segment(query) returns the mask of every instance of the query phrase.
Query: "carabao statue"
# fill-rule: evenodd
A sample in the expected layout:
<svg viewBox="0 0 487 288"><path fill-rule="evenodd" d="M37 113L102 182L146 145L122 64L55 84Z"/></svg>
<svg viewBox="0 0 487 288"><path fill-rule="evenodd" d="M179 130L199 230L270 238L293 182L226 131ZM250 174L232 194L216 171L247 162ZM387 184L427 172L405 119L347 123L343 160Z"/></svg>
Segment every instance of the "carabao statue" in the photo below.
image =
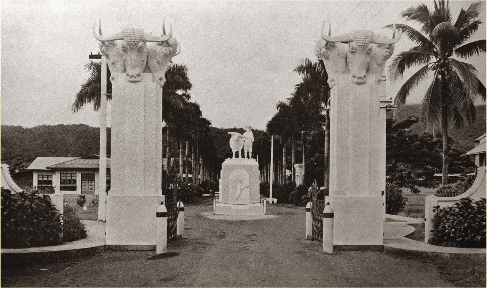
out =
<svg viewBox="0 0 487 288"><path fill-rule="evenodd" d="M245 136L241 135L240 133L234 132L227 132L233 136L230 139L230 147L232 150L232 157L233 159L236 151L238 154L238 158L242 158L241 155L241 151L244 144Z"/></svg>

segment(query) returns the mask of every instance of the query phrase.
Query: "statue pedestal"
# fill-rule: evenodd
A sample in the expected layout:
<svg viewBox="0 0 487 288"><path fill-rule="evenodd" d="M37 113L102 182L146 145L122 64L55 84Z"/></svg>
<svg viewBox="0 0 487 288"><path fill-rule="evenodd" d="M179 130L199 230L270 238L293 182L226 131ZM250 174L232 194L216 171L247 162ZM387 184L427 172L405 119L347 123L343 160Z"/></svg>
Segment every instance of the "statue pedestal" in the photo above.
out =
<svg viewBox="0 0 487 288"><path fill-rule="evenodd" d="M261 202L260 197L260 185L258 163L253 159L233 158L231 159L226 159L222 165L221 178L221 186L219 200L216 204L214 214L220 214L249 215L264 215L264 206Z"/></svg>
<svg viewBox="0 0 487 288"><path fill-rule="evenodd" d="M380 95L384 94L385 85L375 83L359 85L342 83L331 90L330 128L330 196L326 197L325 201L330 203L334 212L334 226L333 243L337 248L352 249L383 249L383 234L384 204L382 196L380 167L381 163L381 134L386 132L381 130L380 111Z"/></svg>
<svg viewBox="0 0 487 288"><path fill-rule="evenodd" d="M112 113L111 160L111 189L108 194L107 204L106 245L156 245L156 211L160 202L165 200L161 190L162 148L162 106L161 87L153 83L152 73L143 73L141 82L131 83L126 81L125 74L121 73L114 73L112 82L113 86Z"/></svg>

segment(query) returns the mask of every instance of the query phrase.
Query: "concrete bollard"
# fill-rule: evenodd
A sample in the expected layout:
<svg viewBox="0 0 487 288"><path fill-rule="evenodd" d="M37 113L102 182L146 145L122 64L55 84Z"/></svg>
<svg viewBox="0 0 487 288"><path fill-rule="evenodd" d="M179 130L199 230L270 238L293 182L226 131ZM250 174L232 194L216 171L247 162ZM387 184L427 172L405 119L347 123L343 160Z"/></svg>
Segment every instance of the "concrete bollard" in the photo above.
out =
<svg viewBox="0 0 487 288"><path fill-rule="evenodd" d="M323 211L323 252L329 253L333 253L333 229L334 213L329 203L330 202L327 202Z"/></svg>
<svg viewBox="0 0 487 288"><path fill-rule="evenodd" d="M177 236L178 238L182 238L184 233L184 221L185 223L184 214L184 205L182 201L178 201L178 209L177 228Z"/></svg>
<svg viewBox="0 0 487 288"><path fill-rule="evenodd" d="M264 199L263 204L263 210L265 216L266 214L266 206L267 202L265 198L262 199Z"/></svg>
<svg viewBox="0 0 487 288"><path fill-rule="evenodd" d="M306 237L305 239L311 240L312 238L312 216L311 212L312 202L308 202L306 206Z"/></svg>
<svg viewBox="0 0 487 288"><path fill-rule="evenodd" d="M156 246L156 252L157 254L166 253L167 251L167 210L163 202L160 202L160 204L157 209L156 216L156 223L157 227L156 229L157 233Z"/></svg>
<svg viewBox="0 0 487 288"><path fill-rule="evenodd" d="M216 194L213 198L213 213L215 216L216 212Z"/></svg>

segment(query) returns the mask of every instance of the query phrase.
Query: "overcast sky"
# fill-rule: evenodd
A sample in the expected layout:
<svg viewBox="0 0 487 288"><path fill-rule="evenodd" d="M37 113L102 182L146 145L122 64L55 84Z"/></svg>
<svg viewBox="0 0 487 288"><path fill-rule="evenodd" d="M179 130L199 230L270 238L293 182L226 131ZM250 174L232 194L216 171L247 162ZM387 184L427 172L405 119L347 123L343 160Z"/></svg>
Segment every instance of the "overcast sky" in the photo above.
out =
<svg viewBox="0 0 487 288"><path fill-rule="evenodd" d="M52 1L42 0L20 1L1 1L1 124L30 127L43 124L73 124L82 123L98 127L98 116L90 104L77 113L71 113L71 106L78 91L90 74L83 67L88 61L88 54L99 52L98 41L92 37L92 28L94 21L101 17L104 35L118 32L125 27L136 27L160 35L163 18L174 26L174 35L181 45L182 51L173 61L187 66L193 88L191 92L192 100L200 103L204 118L208 118L215 127L241 127L248 125L263 130L267 122L274 114L276 102L289 98L300 78L293 70L306 56L315 62L314 47L320 36L322 21L326 19L332 22L333 33L343 33L356 29L368 29L390 36L390 31L380 29L385 25L393 23L407 23L400 16L400 11L423 2L431 5L433 1L351 1L347 2L319 1L221 1L217 2L203 1ZM479 69L479 77L485 84L485 54L470 61ZM466 9L472 1L449 1L455 20L462 5ZM411 47L411 43L404 38L395 46L395 54ZM421 87L414 92L408 103L418 102L424 94ZM393 84L388 81L388 93L392 98L400 86L400 82ZM485 39L485 23L472 39ZM482 3L481 19L485 22L485 2Z"/></svg>

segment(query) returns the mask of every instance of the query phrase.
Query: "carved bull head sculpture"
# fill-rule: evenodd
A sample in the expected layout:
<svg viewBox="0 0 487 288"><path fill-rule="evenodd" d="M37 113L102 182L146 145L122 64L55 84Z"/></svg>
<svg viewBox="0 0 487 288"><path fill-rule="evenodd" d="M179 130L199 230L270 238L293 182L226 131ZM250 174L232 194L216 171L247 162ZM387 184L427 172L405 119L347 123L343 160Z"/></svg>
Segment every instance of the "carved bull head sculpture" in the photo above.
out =
<svg viewBox="0 0 487 288"><path fill-rule="evenodd" d="M172 62L171 59L179 54L181 50L180 45L174 37L170 37L167 41L162 42L158 42L154 45L148 46L148 66L151 73L153 73L154 82L158 83L162 87L165 82L165 74L169 66ZM163 22L163 32L162 36L166 36L165 26Z"/></svg>
<svg viewBox="0 0 487 288"><path fill-rule="evenodd" d="M148 51L147 50L147 42L164 42L171 38L172 34L172 30L166 35L164 30L162 36L155 36L145 33L143 30L134 28L127 28L116 34L107 37L102 36L101 25L101 21L99 21L97 30L97 23L94 24L93 33L94 37L101 42L101 52L106 57L110 70L114 72L125 73L129 82L140 82L142 73L146 71ZM115 43L116 40L123 40L123 43Z"/></svg>
<svg viewBox="0 0 487 288"><path fill-rule="evenodd" d="M371 31L365 30L357 30L347 34L339 36L331 36L331 26L329 25L327 36L325 32L325 23L323 23L322 34L321 36L323 40L319 40L315 49L316 55L324 60L327 69L330 68L328 84L332 87L336 84L336 79L346 74L350 74L350 79L352 83L359 85L367 83L367 75L372 75L382 74L385 62L392 54L394 44L400 40L401 33L397 37L394 29L394 35L392 39L381 37ZM378 77L373 77L374 81Z"/></svg>

